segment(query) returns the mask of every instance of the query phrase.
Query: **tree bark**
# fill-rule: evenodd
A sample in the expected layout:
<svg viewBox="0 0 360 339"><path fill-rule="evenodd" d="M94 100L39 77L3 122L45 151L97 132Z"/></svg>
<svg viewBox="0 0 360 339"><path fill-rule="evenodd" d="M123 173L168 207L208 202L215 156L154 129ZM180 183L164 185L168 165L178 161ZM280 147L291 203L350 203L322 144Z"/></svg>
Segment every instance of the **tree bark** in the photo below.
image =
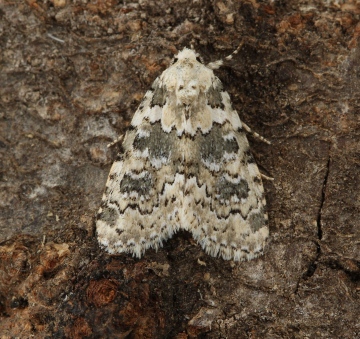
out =
<svg viewBox="0 0 360 339"><path fill-rule="evenodd" d="M359 113L360 87L359 6L355 2L287 1L157 1L143 0L127 3L113 0L83 1L51 0L0 1L1 68L0 80L0 338L264 338L360 338L359 308L360 274L360 134ZM94 217L99 207L108 171L119 149L105 146L126 131L132 116L151 83L168 65L175 52L192 45L207 63L224 58L243 41L243 46L237 55L216 72L243 121L272 142L270 146L249 136L251 147L262 172L275 180L264 182L270 222L270 237L263 257L247 262L236 263L208 256L187 232L179 232L158 251L150 250L139 260L126 255L110 256L98 247L95 235Z"/></svg>

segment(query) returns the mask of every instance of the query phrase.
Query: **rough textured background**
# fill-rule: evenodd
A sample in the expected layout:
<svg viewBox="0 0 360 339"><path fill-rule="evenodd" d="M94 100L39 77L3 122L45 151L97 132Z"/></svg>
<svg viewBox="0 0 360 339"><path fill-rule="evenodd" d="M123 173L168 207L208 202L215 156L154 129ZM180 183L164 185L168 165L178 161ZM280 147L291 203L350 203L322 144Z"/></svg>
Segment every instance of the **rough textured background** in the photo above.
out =
<svg viewBox="0 0 360 339"><path fill-rule="evenodd" d="M360 4L356 1L227 1L185 0L128 2L111 0L35 0L19 1L1 0L0 8L0 338L245 338L360 338L360 278L360 45ZM118 149L107 149L106 144L124 132L143 95L152 82L168 65L175 52L192 43L208 63L230 54L242 40L244 45L239 54L217 73L229 92L242 120L274 143L270 146L249 137L256 158L262 172L275 178L274 182L265 182L269 210L271 238L264 257L253 261L236 264L207 256L186 232L180 232L156 253L151 250L139 261L125 255L111 257L99 249L94 236L94 216L99 206L107 174Z"/></svg>

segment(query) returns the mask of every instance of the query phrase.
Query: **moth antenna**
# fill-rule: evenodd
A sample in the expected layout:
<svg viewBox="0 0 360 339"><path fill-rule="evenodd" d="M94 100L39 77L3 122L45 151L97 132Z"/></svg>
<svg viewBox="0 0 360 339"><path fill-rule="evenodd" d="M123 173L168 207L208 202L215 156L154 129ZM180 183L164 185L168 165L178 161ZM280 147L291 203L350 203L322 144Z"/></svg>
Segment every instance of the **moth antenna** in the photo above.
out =
<svg viewBox="0 0 360 339"><path fill-rule="evenodd" d="M262 141L263 142L267 143L267 144L271 145L271 142L256 132L253 131L248 125L243 122L242 121L242 125L246 132L250 133L251 134L255 137Z"/></svg>
<svg viewBox="0 0 360 339"><path fill-rule="evenodd" d="M244 41L241 41L241 42L237 48L229 55L227 56L223 59L218 60L213 62L209 62L211 63L207 64L207 67L213 70L219 69L224 63L224 59L227 60L231 60L235 54L236 55L239 52L244 43Z"/></svg>
<svg viewBox="0 0 360 339"><path fill-rule="evenodd" d="M119 143L123 140L124 136L125 135L121 135L116 139L111 142L112 143L107 144L108 149L109 148L113 146L118 143Z"/></svg>

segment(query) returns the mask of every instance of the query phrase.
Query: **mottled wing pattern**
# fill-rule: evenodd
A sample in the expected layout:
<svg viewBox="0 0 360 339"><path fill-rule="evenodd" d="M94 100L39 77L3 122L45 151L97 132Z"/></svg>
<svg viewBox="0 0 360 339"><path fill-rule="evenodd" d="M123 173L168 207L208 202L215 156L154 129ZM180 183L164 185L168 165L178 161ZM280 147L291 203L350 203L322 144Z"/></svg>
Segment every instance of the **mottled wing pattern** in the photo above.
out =
<svg viewBox="0 0 360 339"><path fill-rule="evenodd" d="M111 168L97 222L98 241L111 253L129 252L139 257L150 247L157 249L163 242L181 228L190 231L194 237L210 255L236 260L252 259L262 252L268 233L264 194L261 177L250 151L238 114L232 109L229 96L223 89L220 81L209 68L200 63L192 50L184 49L175 59L174 63L156 79L135 114L124 140L122 153Z"/></svg>
<svg viewBox="0 0 360 339"><path fill-rule="evenodd" d="M207 108L213 116L223 117L214 122L209 132L203 134L199 129L193 138L191 148L197 161L190 161L187 165L184 204L188 217L183 227L188 229L203 247L207 253L213 256L220 256L226 259L241 260L254 258L262 253L268 233L267 221L268 217L265 211L266 202L260 173L249 148L247 138L241 127L241 123L237 113L232 109L228 93L223 91L220 81L214 77L213 82L214 87L207 92L208 101ZM218 111L227 112L223 115Z"/></svg>
<svg viewBox="0 0 360 339"><path fill-rule="evenodd" d="M158 85L159 79L154 82L152 90L147 92L131 123L131 127L127 132L122 146L123 152L114 163L110 171L101 207L98 214L97 227L98 238L101 245L105 246L109 253L129 252L140 258L147 248L152 247L156 249L180 227L178 215L182 205L182 194L185 182L184 175L179 175L181 168L180 155L177 151L178 138L174 129L168 133L164 132L161 127L162 108L165 104L164 95Z"/></svg>

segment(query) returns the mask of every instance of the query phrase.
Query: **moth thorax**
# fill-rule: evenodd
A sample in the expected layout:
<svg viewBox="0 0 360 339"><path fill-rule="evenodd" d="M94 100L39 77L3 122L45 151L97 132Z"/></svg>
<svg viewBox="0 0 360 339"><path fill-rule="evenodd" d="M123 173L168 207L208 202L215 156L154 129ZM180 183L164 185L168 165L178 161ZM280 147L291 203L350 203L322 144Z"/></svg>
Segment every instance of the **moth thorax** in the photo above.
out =
<svg viewBox="0 0 360 339"><path fill-rule="evenodd" d="M176 93L178 101L179 102L186 105L190 105L193 101L197 99L199 95L199 85L197 80L191 80L187 82L181 81L178 84Z"/></svg>

